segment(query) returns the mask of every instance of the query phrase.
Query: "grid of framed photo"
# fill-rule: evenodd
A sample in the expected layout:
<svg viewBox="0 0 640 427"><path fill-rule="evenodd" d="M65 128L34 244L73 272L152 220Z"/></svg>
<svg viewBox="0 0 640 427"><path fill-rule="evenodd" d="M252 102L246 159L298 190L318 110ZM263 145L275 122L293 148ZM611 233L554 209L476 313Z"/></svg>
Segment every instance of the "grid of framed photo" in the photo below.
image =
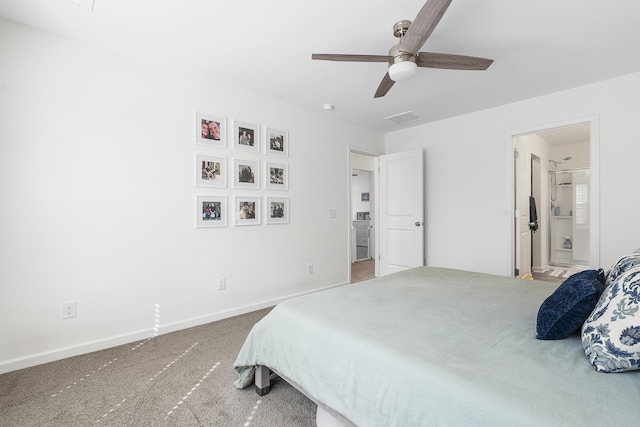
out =
<svg viewBox="0 0 640 427"><path fill-rule="evenodd" d="M260 151L260 137L259 126L247 123L236 121L234 121L233 142L233 148L239 150L257 153Z"/></svg>
<svg viewBox="0 0 640 427"><path fill-rule="evenodd" d="M196 207L197 215L197 227L227 227L227 214L226 197L214 196L197 196L197 203Z"/></svg>
<svg viewBox="0 0 640 427"><path fill-rule="evenodd" d="M261 210L260 197L256 197L234 196L234 207L235 211L234 218L234 225L242 226L245 225L256 225L261 223Z"/></svg>
<svg viewBox="0 0 640 427"><path fill-rule="evenodd" d="M265 224L284 224L289 222L289 197L277 197L265 196L265 203L266 207L265 212Z"/></svg>
<svg viewBox="0 0 640 427"><path fill-rule="evenodd" d="M265 165L265 188L269 189L280 190L288 190L288 165L286 164L266 162Z"/></svg>
<svg viewBox="0 0 640 427"><path fill-rule="evenodd" d="M288 136L288 132L268 127L265 127L265 153L267 154L288 157L288 151L289 145Z"/></svg>
<svg viewBox="0 0 640 427"><path fill-rule="evenodd" d="M226 227L230 224L237 226L268 224L289 224L289 198L265 193L261 190L289 191L289 164L281 161L272 161L261 156L277 156L285 159L289 154L289 139L287 131L238 120L229 121L234 124L228 130L226 117L196 111L195 118L195 144L209 147L195 154L195 163L196 187L209 187L211 191L223 194L197 195L196 227ZM237 151L238 156L229 156L231 150ZM254 194L242 194L248 190ZM227 207L227 198L231 199Z"/></svg>
<svg viewBox="0 0 640 427"><path fill-rule="evenodd" d="M200 186L204 186L222 188L226 188L226 178L227 174L226 167L226 159L219 157L200 155L196 155L196 183Z"/></svg>
<svg viewBox="0 0 640 427"><path fill-rule="evenodd" d="M202 113L196 113L196 143L219 148L226 148L226 118Z"/></svg>
<svg viewBox="0 0 640 427"><path fill-rule="evenodd" d="M241 159L234 159L234 166L233 170L234 180L233 185L235 188L254 189L260 189L260 164L258 161L254 161Z"/></svg>

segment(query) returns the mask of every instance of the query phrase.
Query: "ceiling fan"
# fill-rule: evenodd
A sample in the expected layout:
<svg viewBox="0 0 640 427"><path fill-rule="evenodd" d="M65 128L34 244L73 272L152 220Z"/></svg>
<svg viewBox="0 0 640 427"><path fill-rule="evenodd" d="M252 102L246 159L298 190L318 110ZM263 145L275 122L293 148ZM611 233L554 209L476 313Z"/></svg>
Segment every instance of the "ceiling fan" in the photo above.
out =
<svg viewBox="0 0 640 427"><path fill-rule="evenodd" d="M449 6L452 0L428 0L424 5L413 22L407 20L399 21L393 26L394 36L400 39L399 43L391 48L388 55L321 54L312 54L312 60L323 60L361 62L388 62L389 67L373 98L383 97L389 91L396 81L404 81L410 79L415 73L416 67L422 67L459 70L485 70L492 64L494 60L484 58L451 54L424 52L418 52L422 47L431 34Z"/></svg>

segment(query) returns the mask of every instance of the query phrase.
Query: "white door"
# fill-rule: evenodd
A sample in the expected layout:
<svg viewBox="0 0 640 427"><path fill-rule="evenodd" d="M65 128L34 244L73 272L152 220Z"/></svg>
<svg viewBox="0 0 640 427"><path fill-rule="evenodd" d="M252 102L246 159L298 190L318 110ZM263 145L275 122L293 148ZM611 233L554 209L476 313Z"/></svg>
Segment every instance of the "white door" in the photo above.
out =
<svg viewBox="0 0 640 427"><path fill-rule="evenodd" d="M379 195L380 199L379 232L380 249L379 254L379 272L380 276L424 265L424 202L423 153L421 149L379 156Z"/></svg>
<svg viewBox="0 0 640 427"><path fill-rule="evenodd" d="M518 269L520 277L527 273L532 273L531 258L531 233L529 227L529 197L531 194L531 153L523 150L516 152L515 166L516 180L516 234L517 238L516 247L516 269Z"/></svg>

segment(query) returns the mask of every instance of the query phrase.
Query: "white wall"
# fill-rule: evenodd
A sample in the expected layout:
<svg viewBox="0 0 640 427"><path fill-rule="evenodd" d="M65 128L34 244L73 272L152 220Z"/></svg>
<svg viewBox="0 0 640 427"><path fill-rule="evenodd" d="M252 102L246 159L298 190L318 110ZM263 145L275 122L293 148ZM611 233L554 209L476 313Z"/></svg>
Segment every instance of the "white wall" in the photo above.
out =
<svg viewBox="0 0 640 427"><path fill-rule="evenodd" d="M386 135L386 153L418 148L426 149L426 255L428 265L455 267L506 275L511 275L512 215L509 197L512 193L512 170L509 146L512 134L524 129L546 128L556 123L598 115L600 156L592 161L599 167L600 185L600 265L606 269L621 255L640 247L640 232L636 224L640 206L640 198L635 196L638 177L637 159L640 155L640 129L637 125L640 109L637 99L640 92L640 72L557 93L395 132Z"/></svg>
<svg viewBox="0 0 640 427"><path fill-rule="evenodd" d="M580 143L559 145L550 148L550 158L554 160L558 161L567 157L570 156L572 160L566 161L557 167L558 171L567 169L588 168L590 167L590 151L589 142L582 142ZM553 170L553 166L547 161L545 166L547 166L549 170Z"/></svg>
<svg viewBox="0 0 640 427"><path fill-rule="evenodd" d="M206 80L123 57L0 19L0 268L0 372L150 336L157 322L161 333L268 306L290 296L347 282L349 211L347 146L353 141L369 141L371 151L381 152L383 135L337 121L324 114L307 112L226 85L212 77ZM227 157L230 171L232 157L289 162L290 191L267 194L290 197L291 224L195 229L195 195L227 195L231 204L233 194L264 195L268 192L195 187L195 153ZM195 111L227 116L229 130L233 119L289 130L290 148L287 159L194 145ZM62 302L77 301L77 319L61 320ZM216 281L225 277L227 290L217 291ZM314 263L313 275L306 275L306 263ZM337 218L329 219L329 209L336 209ZM154 310L159 304L159 320Z"/></svg>

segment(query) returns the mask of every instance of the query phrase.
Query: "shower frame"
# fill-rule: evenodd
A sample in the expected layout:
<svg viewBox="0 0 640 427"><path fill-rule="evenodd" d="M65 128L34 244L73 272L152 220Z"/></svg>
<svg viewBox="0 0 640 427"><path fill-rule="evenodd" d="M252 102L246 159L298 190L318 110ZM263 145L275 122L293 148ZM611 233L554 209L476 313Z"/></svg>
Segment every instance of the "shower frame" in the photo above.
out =
<svg viewBox="0 0 640 427"><path fill-rule="evenodd" d="M589 260L578 260L575 262L559 262L554 260L554 251L558 251L560 248L554 248L554 240L553 231L559 226L554 226L554 221L571 220L573 229L573 221L575 221L573 214L574 197L573 193L571 193L571 208L568 216L566 211L560 211L555 214L554 209L558 200L558 190L565 185L573 190L573 177L575 173L586 172L591 173L591 168L570 168L558 170L548 170L548 201L549 205L547 211L548 225L548 264L553 267L578 268L583 269L589 267ZM562 174L571 174L572 178L571 186L565 183L557 183L557 177ZM575 238L572 231L571 235L572 245L571 249L573 253L573 242ZM556 194L555 201L553 197L554 191ZM552 177L556 178L554 185ZM594 201L589 200L589 204ZM589 228L592 226L589 223ZM586 263L579 263L583 261Z"/></svg>

